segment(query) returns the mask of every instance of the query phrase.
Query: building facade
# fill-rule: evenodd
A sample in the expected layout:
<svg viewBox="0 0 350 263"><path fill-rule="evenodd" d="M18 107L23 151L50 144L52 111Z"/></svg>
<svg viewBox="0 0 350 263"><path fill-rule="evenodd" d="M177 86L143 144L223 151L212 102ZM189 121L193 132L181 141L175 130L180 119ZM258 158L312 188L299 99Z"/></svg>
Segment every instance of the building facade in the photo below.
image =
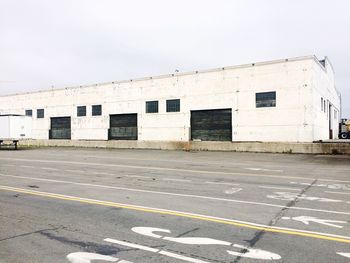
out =
<svg viewBox="0 0 350 263"><path fill-rule="evenodd" d="M18 114L32 116L32 135L34 139L110 140L175 141L199 140L204 141L263 141L308 142L333 138L337 138L341 106L340 95L336 89L333 69L328 59L319 60L314 56L308 56L209 70L175 74L91 85L11 95L0 97L0 114Z"/></svg>

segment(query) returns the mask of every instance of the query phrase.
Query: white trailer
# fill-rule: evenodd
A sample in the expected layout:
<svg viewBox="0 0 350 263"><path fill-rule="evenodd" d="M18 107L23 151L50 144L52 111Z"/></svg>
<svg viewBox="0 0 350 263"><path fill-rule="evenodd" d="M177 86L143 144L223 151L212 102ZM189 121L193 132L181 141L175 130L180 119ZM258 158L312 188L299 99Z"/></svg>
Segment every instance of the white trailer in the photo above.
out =
<svg viewBox="0 0 350 263"><path fill-rule="evenodd" d="M0 115L0 146L9 146L13 145L17 150L17 145L20 140L26 139L30 139L32 134L32 117L27 116L11 115Z"/></svg>

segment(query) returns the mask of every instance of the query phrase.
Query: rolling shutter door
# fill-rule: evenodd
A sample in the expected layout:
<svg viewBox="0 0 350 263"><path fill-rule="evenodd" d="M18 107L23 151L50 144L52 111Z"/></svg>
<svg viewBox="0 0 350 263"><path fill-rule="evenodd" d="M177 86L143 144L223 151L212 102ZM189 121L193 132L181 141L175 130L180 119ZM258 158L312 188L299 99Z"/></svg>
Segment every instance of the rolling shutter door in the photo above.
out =
<svg viewBox="0 0 350 263"><path fill-rule="evenodd" d="M232 109L219 109L217 110L205 110L191 111L191 140L212 141L232 141Z"/></svg>
<svg viewBox="0 0 350 263"><path fill-rule="evenodd" d="M137 134L138 136L137 123L137 114L118 114L116 115L110 115L110 123L109 136L109 140L136 140L138 139Z"/></svg>
<svg viewBox="0 0 350 263"><path fill-rule="evenodd" d="M71 139L71 118L69 117L55 117L51 118L51 128L49 134L49 139Z"/></svg>

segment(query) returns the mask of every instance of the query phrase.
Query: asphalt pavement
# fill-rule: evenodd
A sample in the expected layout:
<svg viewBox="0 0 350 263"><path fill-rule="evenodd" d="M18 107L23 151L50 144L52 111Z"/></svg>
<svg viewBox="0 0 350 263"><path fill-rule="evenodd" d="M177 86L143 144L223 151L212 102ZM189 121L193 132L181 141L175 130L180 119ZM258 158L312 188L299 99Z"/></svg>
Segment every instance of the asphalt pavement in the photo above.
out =
<svg viewBox="0 0 350 263"><path fill-rule="evenodd" d="M104 262L138 263L151 262L192 262L196 263L223 262L350 262L350 156L343 156L241 153L229 152L197 152L142 150L119 150L56 148L36 148L16 151L0 150L0 262L11 263L35 262L56 263L60 262L75 263Z"/></svg>

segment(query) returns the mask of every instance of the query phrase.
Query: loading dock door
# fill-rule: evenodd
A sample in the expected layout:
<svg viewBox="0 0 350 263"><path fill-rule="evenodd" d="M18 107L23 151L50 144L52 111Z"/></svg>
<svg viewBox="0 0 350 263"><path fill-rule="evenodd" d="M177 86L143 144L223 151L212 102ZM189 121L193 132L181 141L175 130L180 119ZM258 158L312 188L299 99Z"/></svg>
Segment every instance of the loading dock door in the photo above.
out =
<svg viewBox="0 0 350 263"><path fill-rule="evenodd" d="M191 111L191 140L212 141L232 141L232 109L219 109L217 110L205 110Z"/></svg>
<svg viewBox="0 0 350 263"><path fill-rule="evenodd" d="M51 128L49 132L49 139L71 139L71 117L54 117L52 118L51 119Z"/></svg>
<svg viewBox="0 0 350 263"><path fill-rule="evenodd" d="M110 115L110 123L109 136L109 140L136 140L138 139L137 120L137 114L118 114L116 115Z"/></svg>

